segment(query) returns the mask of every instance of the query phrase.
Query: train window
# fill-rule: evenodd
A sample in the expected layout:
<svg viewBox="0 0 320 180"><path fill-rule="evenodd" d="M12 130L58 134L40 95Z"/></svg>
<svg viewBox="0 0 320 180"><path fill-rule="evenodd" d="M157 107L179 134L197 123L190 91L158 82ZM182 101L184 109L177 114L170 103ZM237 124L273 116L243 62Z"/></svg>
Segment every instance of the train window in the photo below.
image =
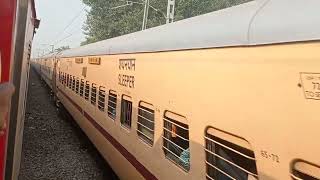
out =
<svg viewBox="0 0 320 180"><path fill-rule="evenodd" d="M98 108L100 111L104 111L105 107L105 90L103 89L106 89L102 86L99 87L98 102Z"/></svg>
<svg viewBox="0 0 320 180"><path fill-rule="evenodd" d="M163 130L164 128L163 141L163 148L166 158L170 160L185 171L189 171L190 167L190 160L189 137L189 125L188 127L186 118L175 113L168 111L166 111L164 115L164 125Z"/></svg>
<svg viewBox="0 0 320 180"><path fill-rule="evenodd" d="M76 79L75 81L75 76L73 76L72 79L72 91L75 91L75 83Z"/></svg>
<svg viewBox="0 0 320 180"><path fill-rule="evenodd" d="M80 82L78 78L77 77L76 84L76 93L79 94L79 88Z"/></svg>
<svg viewBox="0 0 320 180"><path fill-rule="evenodd" d="M69 75L69 84L68 85L71 90L72 84L72 77L73 76Z"/></svg>
<svg viewBox="0 0 320 180"><path fill-rule="evenodd" d="M88 100L89 100L89 92L90 86L89 81L86 81L85 90L85 99Z"/></svg>
<svg viewBox="0 0 320 180"><path fill-rule="evenodd" d="M91 104L96 105L96 101L97 91L96 84L92 83L91 88Z"/></svg>
<svg viewBox="0 0 320 180"><path fill-rule="evenodd" d="M64 85L66 85L67 79L67 74L65 72L64 77Z"/></svg>
<svg viewBox="0 0 320 180"><path fill-rule="evenodd" d="M67 74L67 78L66 85L69 86L69 74Z"/></svg>
<svg viewBox="0 0 320 180"><path fill-rule="evenodd" d="M80 96L83 96L84 94L84 81L85 80L81 79L80 86Z"/></svg>
<svg viewBox="0 0 320 180"><path fill-rule="evenodd" d="M137 133L137 134L143 141L152 146L153 145L154 137L154 110L152 105L141 101L139 104L138 111Z"/></svg>
<svg viewBox="0 0 320 180"><path fill-rule="evenodd" d="M131 98L127 96L123 95L122 97L121 104L121 119L120 117L121 125L123 126L130 129L131 128L132 116L132 105Z"/></svg>
<svg viewBox="0 0 320 180"><path fill-rule="evenodd" d="M320 166L303 160L298 159L300 160L295 160L291 165L291 176L293 180L320 180Z"/></svg>
<svg viewBox="0 0 320 180"><path fill-rule="evenodd" d="M111 90L109 91L108 100L108 115L111 119L115 120L116 116L116 110L117 100L117 96L116 92L115 92Z"/></svg>
<svg viewBox="0 0 320 180"><path fill-rule="evenodd" d="M258 179L255 156L253 151L249 143L244 139L235 135L213 128L208 128L205 135L205 143L206 165L206 175L207 179Z"/></svg>
<svg viewBox="0 0 320 180"><path fill-rule="evenodd" d="M63 85L65 81L65 77L64 72L62 72L61 82Z"/></svg>

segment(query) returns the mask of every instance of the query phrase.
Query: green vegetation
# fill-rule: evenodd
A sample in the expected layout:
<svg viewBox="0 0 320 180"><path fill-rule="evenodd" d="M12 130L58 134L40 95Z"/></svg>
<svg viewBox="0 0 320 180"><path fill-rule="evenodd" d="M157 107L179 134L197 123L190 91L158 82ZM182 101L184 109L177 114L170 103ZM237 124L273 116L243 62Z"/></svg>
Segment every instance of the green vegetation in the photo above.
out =
<svg viewBox="0 0 320 180"><path fill-rule="evenodd" d="M90 9L87 13L87 18L86 23L83 29L86 35L86 40L80 44L83 45L110 38L134 32L141 30L143 15L143 5L134 3L133 5L123 7L115 9L111 8L125 4L125 1L115 0L82 0ZM247 2L252 0L176 0L175 13L175 17L174 21L176 21L210 12L240 4ZM150 5L160 11L156 11L150 8L149 11L148 22L147 27L149 28L165 24L166 20L163 14L166 14L167 6L167 0L150 0ZM136 0L133 2L144 2L144 0Z"/></svg>

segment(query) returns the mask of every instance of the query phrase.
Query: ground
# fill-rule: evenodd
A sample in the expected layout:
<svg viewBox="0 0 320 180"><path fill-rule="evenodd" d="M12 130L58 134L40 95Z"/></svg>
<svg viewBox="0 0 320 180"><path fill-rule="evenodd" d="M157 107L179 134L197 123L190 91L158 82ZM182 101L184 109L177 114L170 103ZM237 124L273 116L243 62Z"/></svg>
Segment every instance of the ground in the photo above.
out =
<svg viewBox="0 0 320 180"><path fill-rule="evenodd" d="M40 81L38 74L31 68L28 95L23 144L20 175L19 180L49 179L80 180L85 180L89 179L98 180L102 179L113 180L117 178L108 165L103 159L92 144L70 116L62 111L59 113L50 96L50 92L49 88L45 86L45 83Z"/></svg>

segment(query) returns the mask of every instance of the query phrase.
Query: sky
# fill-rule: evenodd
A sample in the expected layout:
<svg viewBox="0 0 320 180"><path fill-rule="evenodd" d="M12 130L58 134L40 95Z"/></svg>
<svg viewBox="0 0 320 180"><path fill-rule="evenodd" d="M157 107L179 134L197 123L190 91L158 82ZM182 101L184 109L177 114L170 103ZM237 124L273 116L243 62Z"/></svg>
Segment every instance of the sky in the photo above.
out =
<svg viewBox="0 0 320 180"><path fill-rule="evenodd" d="M35 0L37 14L37 18L40 19L40 25L36 32L33 42L33 49L32 56L35 57L41 56L44 53L49 53L52 47L49 45L54 45L54 48L58 48L62 46L70 46L70 48L76 47L80 46L80 43L85 40L85 36L83 32L82 28L86 19L86 12L84 8L86 7L81 0Z"/></svg>

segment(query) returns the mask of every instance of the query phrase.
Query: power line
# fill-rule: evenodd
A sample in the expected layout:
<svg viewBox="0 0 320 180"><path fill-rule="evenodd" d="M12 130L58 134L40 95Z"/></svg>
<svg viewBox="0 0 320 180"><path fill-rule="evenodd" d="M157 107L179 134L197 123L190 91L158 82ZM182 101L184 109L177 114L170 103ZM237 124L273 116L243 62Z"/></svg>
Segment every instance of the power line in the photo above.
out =
<svg viewBox="0 0 320 180"><path fill-rule="evenodd" d="M55 39L58 39L61 35L62 34L69 28L78 17L80 17L81 13L85 10L85 7L83 7L71 20L64 28L60 33L58 33ZM54 42L49 44L56 44L56 42L61 41L59 40L57 41L52 41Z"/></svg>

